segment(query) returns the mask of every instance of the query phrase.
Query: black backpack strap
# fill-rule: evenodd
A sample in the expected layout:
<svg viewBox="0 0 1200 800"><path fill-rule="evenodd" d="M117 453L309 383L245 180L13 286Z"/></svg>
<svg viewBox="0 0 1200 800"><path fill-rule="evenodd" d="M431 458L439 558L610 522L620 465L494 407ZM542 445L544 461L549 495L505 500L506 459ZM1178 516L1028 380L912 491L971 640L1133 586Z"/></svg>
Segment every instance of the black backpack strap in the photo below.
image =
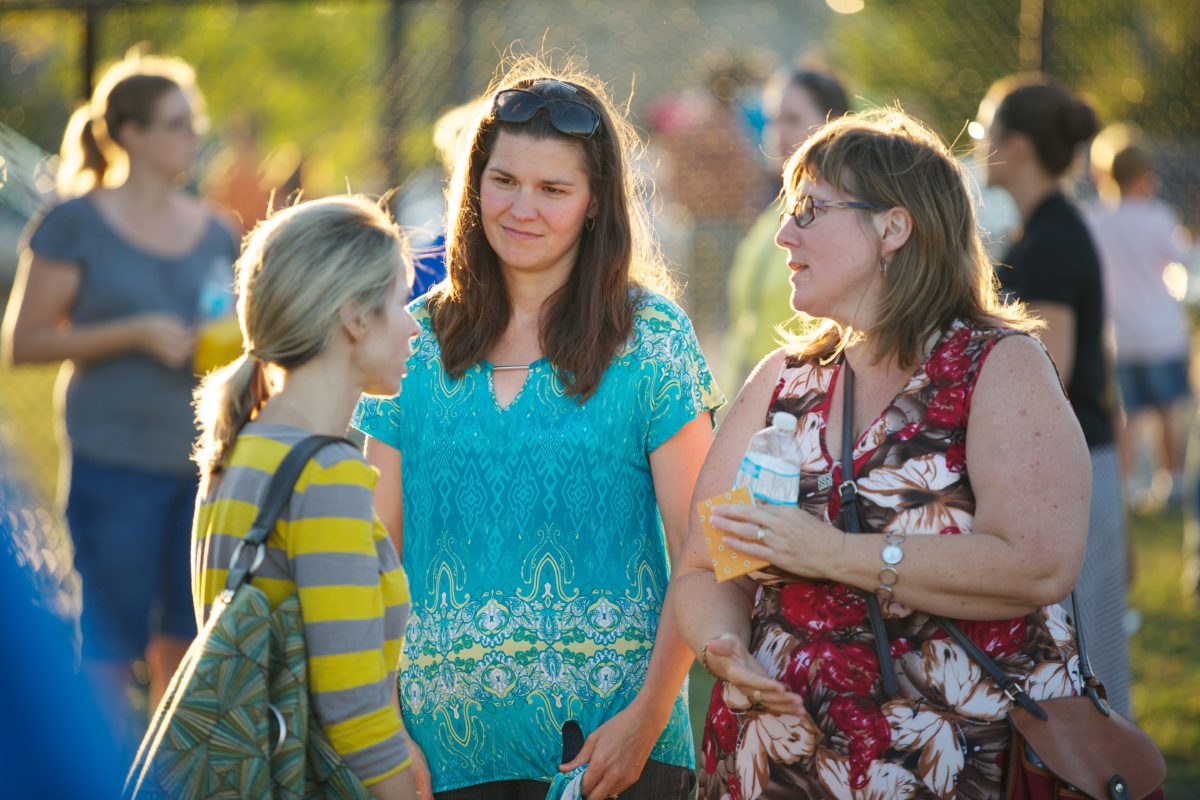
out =
<svg viewBox="0 0 1200 800"><path fill-rule="evenodd" d="M854 440L853 415L853 400L854 374L847 361L843 358L838 377L843 386L842 451L842 481L838 487L844 530L849 533L864 533L858 502L858 488L854 478L853 457ZM899 688L891 653L890 641L882 615L878 598L874 592L867 591L864 595L867 607L880 669L882 691L886 697L894 697L898 694Z"/></svg>
<svg viewBox="0 0 1200 800"><path fill-rule="evenodd" d="M235 548L230 560L226 586L220 598L228 602L239 587L252 576L264 560L266 550L265 543L293 492L295 485L311 458L325 446L336 443L344 443L357 448L353 443L342 437L323 435L312 435L300 441L290 450L277 467L268 485L256 518L249 531ZM243 566L238 563L247 545L256 549L249 565Z"/></svg>

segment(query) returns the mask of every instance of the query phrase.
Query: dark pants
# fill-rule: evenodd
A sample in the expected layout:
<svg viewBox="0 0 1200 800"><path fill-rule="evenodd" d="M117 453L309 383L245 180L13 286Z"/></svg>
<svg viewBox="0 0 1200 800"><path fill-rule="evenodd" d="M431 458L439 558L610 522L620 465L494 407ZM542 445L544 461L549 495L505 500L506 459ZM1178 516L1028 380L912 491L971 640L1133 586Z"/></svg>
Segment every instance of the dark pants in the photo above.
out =
<svg viewBox="0 0 1200 800"><path fill-rule="evenodd" d="M621 800L685 800L691 796L695 783L695 773L691 770L651 760L647 762L638 781L620 794ZM475 785L435 794L435 800L544 800L548 790L547 782L528 780L512 780Z"/></svg>

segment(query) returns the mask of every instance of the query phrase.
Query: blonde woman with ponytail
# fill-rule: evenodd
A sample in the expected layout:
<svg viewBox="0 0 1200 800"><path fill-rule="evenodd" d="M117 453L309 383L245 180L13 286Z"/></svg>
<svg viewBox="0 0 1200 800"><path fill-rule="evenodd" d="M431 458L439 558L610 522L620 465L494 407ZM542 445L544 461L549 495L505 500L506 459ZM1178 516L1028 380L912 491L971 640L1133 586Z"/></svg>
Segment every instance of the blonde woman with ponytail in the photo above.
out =
<svg viewBox="0 0 1200 800"><path fill-rule="evenodd" d="M198 622L203 625L226 581L226 564L251 525L272 474L290 449L310 434L344 435L360 394L397 395L413 337L419 330L408 310L409 260L399 228L377 206L361 198L339 197L303 203L274 215L251 234L236 268L239 293L238 312L246 352L240 359L206 377L196 395L201 434L195 455L202 475L193 541L193 593ZM348 766L377 798L415 798L408 745L396 694L396 674L408 609L408 584L388 533L372 509L377 473L349 442L325 447L308 463L282 516L267 541L267 554L254 579L274 606L298 592L304 622L310 694L317 717Z"/></svg>
<svg viewBox="0 0 1200 800"><path fill-rule="evenodd" d="M190 400L196 384L191 362L204 285L216 275L229 276L239 247L230 227L178 185L195 163L199 98L190 66L176 59L131 56L110 69L100 80L93 97L73 115L63 141L63 166L58 175L61 201L34 224L22 250L20 270L3 332L3 355L13 363L64 362L58 396L70 466L65 508L83 588L82 620L84 665L108 707L115 725L124 731L132 662L147 658L154 704L195 634L188 587L188 542L197 476L189 455L196 434Z"/></svg>

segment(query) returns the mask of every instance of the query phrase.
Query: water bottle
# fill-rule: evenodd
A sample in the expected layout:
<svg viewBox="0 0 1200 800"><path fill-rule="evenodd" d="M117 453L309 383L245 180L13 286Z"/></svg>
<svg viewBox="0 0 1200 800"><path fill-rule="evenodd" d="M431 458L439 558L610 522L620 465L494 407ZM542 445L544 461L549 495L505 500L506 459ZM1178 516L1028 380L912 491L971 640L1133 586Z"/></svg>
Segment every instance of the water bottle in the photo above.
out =
<svg viewBox="0 0 1200 800"><path fill-rule="evenodd" d="M735 482L735 488L746 486L756 504L793 505L798 501L799 494L801 451L796 434L798 418L786 412L776 412L770 426L760 431L753 436L739 468Z"/></svg>
<svg viewBox="0 0 1200 800"><path fill-rule="evenodd" d="M236 296L233 284L234 278L232 266L227 259L218 257L213 260L200 288L197 304L198 316L203 323L223 318L235 312Z"/></svg>

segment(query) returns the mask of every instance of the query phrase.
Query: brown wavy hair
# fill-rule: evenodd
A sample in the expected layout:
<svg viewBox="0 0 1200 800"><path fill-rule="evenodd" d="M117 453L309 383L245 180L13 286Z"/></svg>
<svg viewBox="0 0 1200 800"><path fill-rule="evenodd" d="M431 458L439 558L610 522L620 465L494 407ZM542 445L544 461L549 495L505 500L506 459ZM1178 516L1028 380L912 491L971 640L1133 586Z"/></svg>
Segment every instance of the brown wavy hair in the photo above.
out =
<svg viewBox="0 0 1200 800"><path fill-rule="evenodd" d="M913 368L924 357L927 339L959 320L978 326L1005 326L1026 331L1038 330L1043 324L1028 315L1020 303L1003 303L998 295L998 281L980 238L966 170L942 141L927 125L899 110L877 109L842 117L823 126L794 153L784 167L784 186L790 207L804 179L821 180L844 195L884 208L905 208L912 218L912 235L893 255L882 278L885 284L877 322L867 331L846 330L831 320L816 320L788 347L810 357L833 358L856 336L866 340L875 361L895 355L902 368ZM857 211L866 218L873 212Z"/></svg>
<svg viewBox="0 0 1200 800"><path fill-rule="evenodd" d="M646 183L634 165L642 146L623 110L618 110L598 79L571 64L556 70L540 57L525 56L512 61L480 99L478 118L464 133L448 192L447 264L449 280L431 294L428 304L433 329L440 343L444 370L456 379L486 356L509 324L512 307L497 256L487 240L481 223L480 184L498 135L503 131L541 139L556 139L578 143L597 215L583 229L576 263L566 283L544 302L541 318L539 343L569 394L583 402L595 392L613 356L631 334L637 287L675 297L676 289L655 242L647 216ZM571 98L586 104L600 116L600 127L589 140L560 133L551 124L547 114L540 112L524 123L508 123L493 119L491 99L500 90L525 87L544 79L569 83L578 90Z"/></svg>

